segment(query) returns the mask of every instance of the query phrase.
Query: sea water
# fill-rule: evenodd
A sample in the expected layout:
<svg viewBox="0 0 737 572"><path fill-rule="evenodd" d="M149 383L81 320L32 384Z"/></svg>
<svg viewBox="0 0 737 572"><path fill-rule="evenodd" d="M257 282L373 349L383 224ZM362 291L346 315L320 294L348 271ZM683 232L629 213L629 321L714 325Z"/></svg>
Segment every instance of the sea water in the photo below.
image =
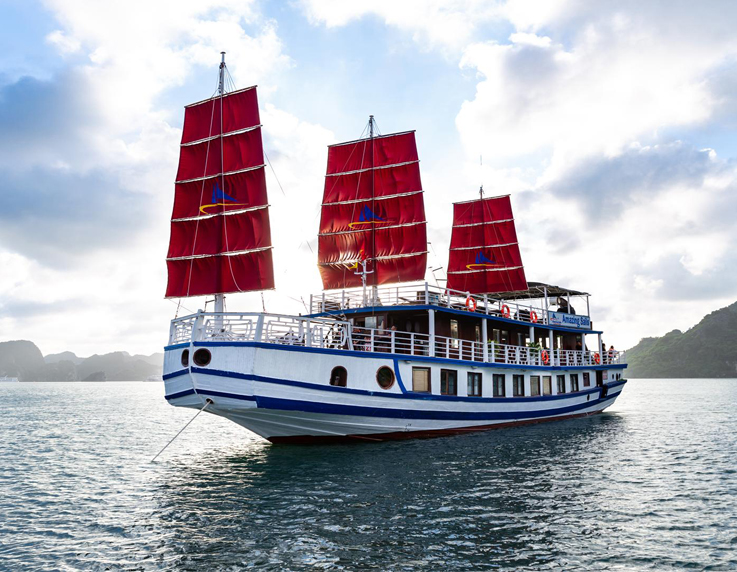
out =
<svg viewBox="0 0 737 572"><path fill-rule="evenodd" d="M438 439L329 446L273 446L226 420L204 413L152 464L151 459L195 412L171 407L164 400L162 383L20 383L0 386L0 570L238 570L252 568L268 570L606 570L737 570L737 380L632 380L613 408L594 417Z"/></svg>

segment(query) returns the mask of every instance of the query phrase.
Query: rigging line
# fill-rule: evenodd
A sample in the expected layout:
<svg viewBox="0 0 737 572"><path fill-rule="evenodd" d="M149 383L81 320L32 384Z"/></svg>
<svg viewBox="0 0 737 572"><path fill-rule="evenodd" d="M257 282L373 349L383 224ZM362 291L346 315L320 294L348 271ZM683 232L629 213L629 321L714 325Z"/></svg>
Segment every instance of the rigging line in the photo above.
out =
<svg viewBox="0 0 737 572"><path fill-rule="evenodd" d="M269 166L282 193L286 198L286 194L277 176L272 164L271 163L265 150L264 151L264 155Z"/></svg>
<svg viewBox="0 0 737 572"><path fill-rule="evenodd" d="M363 171L360 170L354 196L354 201L358 201L357 197L359 192L361 179L363 175ZM365 157L366 145L364 145L363 148L360 165L362 169L363 167ZM353 205L350 219L354 221L355 212L358 202L354 202ZM360 251L358 241L358 234L354 235L355 241L355 247L359 254L360 259ZM346 273L348 269L344 267L343 272L343 283L345 286L346 280ZM366 131L366 126L361 135ZM355 153L355 147L351 154L351 157L354 151ZM364 251L364 257L367 255Z"/></svg>
<svg viewBox="0 0 737 572"><path fill-rule="evenodd" d="M221 181L223 193L225 191L224 176L224 158L223 135L223 101L225 89L225 77L226 72L229 74L227 66L224 62L223 57L222 70L222 87L219 100L220 104L220 144L221 166ZM239 292L243 292L239 285L234 273L232 261L232 257L228 255L227 260L230 273L233 283ZM227 224L227 217L223 217L223 232L225 240L225 246L226 252L230 252ZM222 208L222 213L225 214L225 206L223 203Z"/></svg>
<svg viewBox="0 0 737 572"><path fill-rule="evenodd" d="M192 257L189 267L187 289L187 296L189 296L191 287L191 283L195 252L199 226L201 219L198 218L195 227L192 245ZM205 158L205 163L203 171L203 178L201 188L201 192L199 204L200 208L202 208L204 195L205 181L205 177L209 160L210 140L208 140ZM212 137L212 133L215 105L213 101L212 107L210 124L209 128L208 137ZM222 124L222 115L221 117L221 126Z"/></svg>
<svg viewBox="0 0 737 572"><path fill-rule="evenodd" d="M177 439L182 432L210 405L214 403L211 399L207 398L205 404L195 415L191 420L184 425L180 430L157 454L151 461L152 464L176 438Z"/></svg>

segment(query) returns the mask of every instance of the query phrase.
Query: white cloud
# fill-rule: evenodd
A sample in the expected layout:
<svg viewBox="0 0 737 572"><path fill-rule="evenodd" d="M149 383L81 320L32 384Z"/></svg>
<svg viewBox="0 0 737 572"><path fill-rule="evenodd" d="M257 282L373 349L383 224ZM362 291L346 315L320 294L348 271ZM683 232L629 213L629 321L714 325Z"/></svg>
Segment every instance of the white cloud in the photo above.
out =
<svg viewBox="0 0 737 572"><path fill-rule="evenodd" d="M371 2L347 2L340 0L301 0L303 7L311 22L329 27L343 26L366 16L374 16L380 18L388 25L411 34L413 40L428 48L459 49L472 38L478 27L489 21L499 20L501 15L501 4L495 1L483 0L406 0L399 2L388 0L375 0Z"/></svg>

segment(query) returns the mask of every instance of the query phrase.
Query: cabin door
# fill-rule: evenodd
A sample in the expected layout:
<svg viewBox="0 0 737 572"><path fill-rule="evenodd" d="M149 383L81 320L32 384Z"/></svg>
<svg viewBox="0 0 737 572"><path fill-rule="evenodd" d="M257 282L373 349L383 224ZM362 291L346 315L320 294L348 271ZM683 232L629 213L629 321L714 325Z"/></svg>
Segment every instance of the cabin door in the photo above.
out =
<svg viewBox="0 0 737 572"><path fill-rule="evenodd" d="M594 373L596 373L596 386L598 387L602 387L603 385L603 372L602 370L598 370Z"/></svg>

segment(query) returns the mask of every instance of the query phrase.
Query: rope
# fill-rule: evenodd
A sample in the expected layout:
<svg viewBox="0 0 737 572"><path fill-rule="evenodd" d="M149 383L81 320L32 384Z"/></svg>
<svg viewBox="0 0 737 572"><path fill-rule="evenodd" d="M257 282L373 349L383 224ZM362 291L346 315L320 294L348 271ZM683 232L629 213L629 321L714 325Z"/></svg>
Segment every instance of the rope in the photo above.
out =
<svg viewBox="0 0 737 572"><path fill-rule="evenodd" d="M211 399L207 398L205 404L185 426L167 443L151 461L153 463L174 440L179 437L179 436L197 417L201 413L210 405L214 403Z"/></svg>

